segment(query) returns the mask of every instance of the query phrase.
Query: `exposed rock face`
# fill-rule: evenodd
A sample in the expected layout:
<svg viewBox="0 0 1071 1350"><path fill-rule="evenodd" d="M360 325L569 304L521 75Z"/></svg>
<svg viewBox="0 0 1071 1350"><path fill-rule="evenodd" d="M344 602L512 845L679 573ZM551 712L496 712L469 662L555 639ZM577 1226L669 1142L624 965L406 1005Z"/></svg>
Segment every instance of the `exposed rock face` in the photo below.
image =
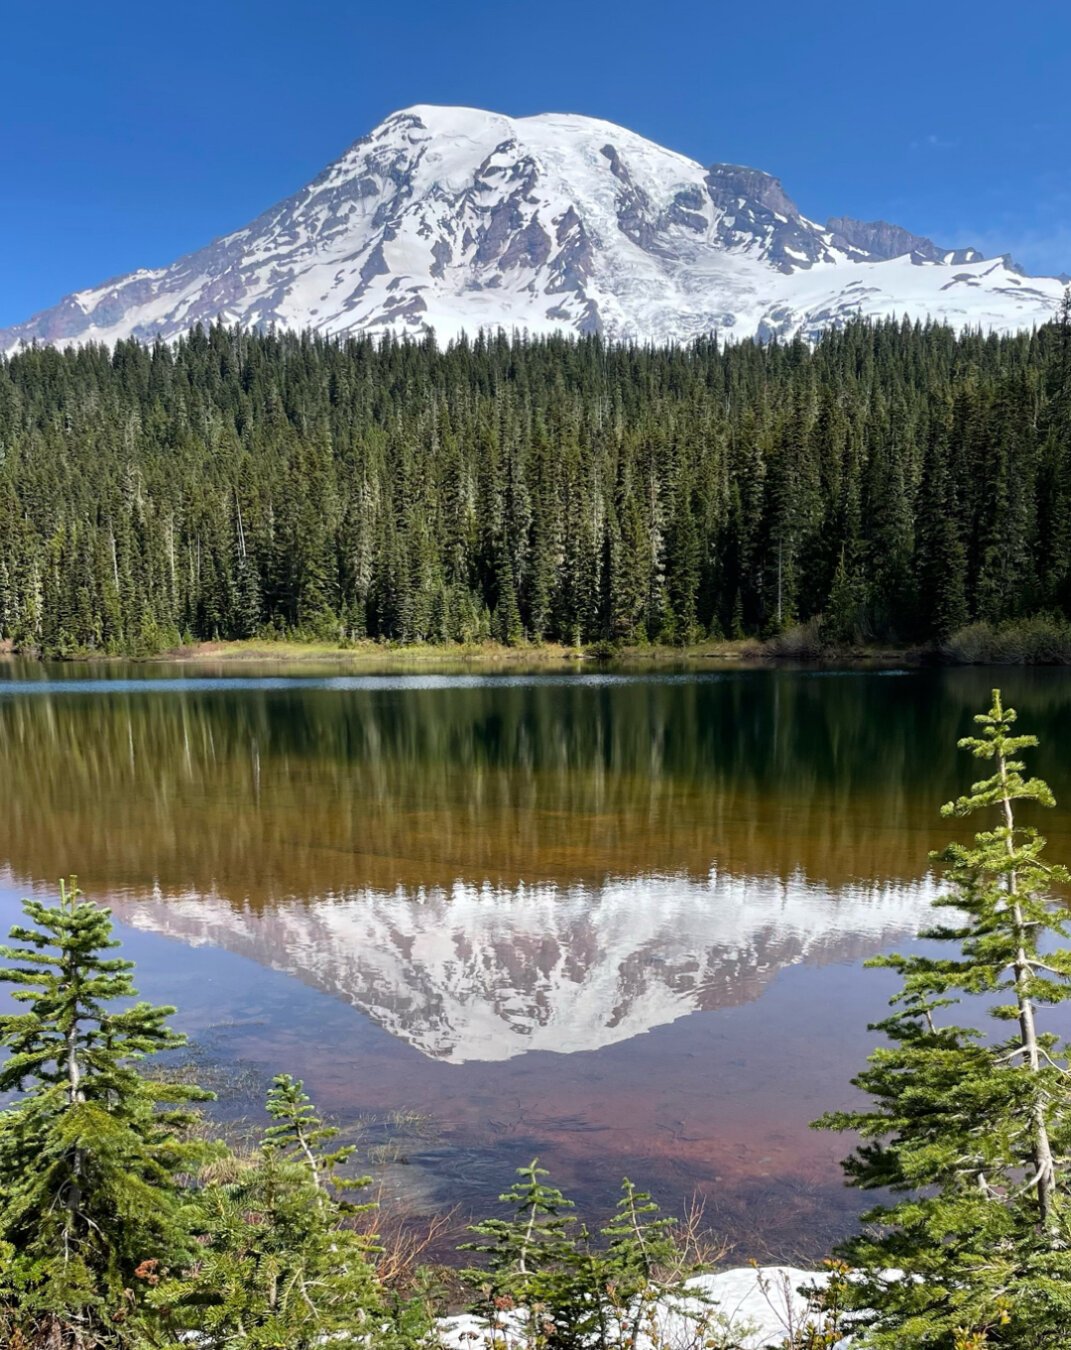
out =
<svg viewBox="0 0 1071 1350"><path fill-rule="evenodd" d="M913 234L902 228L883 221L863 222L847 217L833 217L827 223L827 227L837 241L849 247L858 249L872 257L887 260L913 254L926 261L954 264L981 261L983 255L973 248L943 249L927 238Z"/></svg>
<svg viewBox="0 0 1071 1350"><path fill-rule="evenodd" d="M712 199L725 210L730 210L735 202L741 200L749 202L769 212L782 215L787 218L798 218L800 213L796 205L784 191L780 180L762 171L744 166L719 163L711 166L707 177Z"/></svg>
<svg viewBox="0 0 1071 1350"><path fill-rule="evenodd" d="M912 315L1007 332L1046 321L1054 311L1063 288L1059 278L1026 279L1008 260L984 260L972 249L945 250L894 225L836 217L823 227L803 215L776 178L753 168L719 163L708 168L612 124L581 116L547 115L517 119L471 109L417 106L390 116L307 186L241 229L166 267L141 270L74 294L24 323L0 332L0 352L16 350L20 343L174 339L196 323L227 322L263 328L273 325L332 334L395 332L421 336L432 327L442 341L485 328L602 333L615 340L684 342L716 330L737 336L814 335L858 315Z"/></svg>

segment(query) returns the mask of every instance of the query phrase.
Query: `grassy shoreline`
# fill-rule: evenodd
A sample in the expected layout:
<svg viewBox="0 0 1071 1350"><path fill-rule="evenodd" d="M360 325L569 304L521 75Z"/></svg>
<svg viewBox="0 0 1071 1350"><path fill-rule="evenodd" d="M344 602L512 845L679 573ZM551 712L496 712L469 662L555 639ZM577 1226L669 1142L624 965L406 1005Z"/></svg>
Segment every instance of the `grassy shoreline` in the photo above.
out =
<svg viewBox="0 0 1071 1350"><path fill-rule="evenodd" d="M313 639L277 637L194 642L151 653L108 653L80 650L59 654L14 651L10 641L0 641L0 657L46 658L71 662L217 666L240 664L324 666L377 672L506 668L575 669L579 666L690 667L713 664L761 667L788 665L818 668L871 668L986 665L1071 666L1071 624L1061 616L1041 615L1001 626L978 621L956 632L939 644L912 645L845 643L830 640L821 619L798 625L768 639L710 639L684 646L659 644L617 645L602 642L580 647L551 642L508 645L489 640L477 643L407 644L370 639L337 643Z"/></svg>
<svg viewBox="0 0 1071 1350"><path fill-rule="evenodd" d="M573 668L621 661L659 664L703 660L737 661L756 658L758 648L754 643L705 643L689 648L658 646L621 648L610 652L605 649L574 647L553 643L506 645L491 641L474 644L394 644L370 640L344 645L288 640L251 640L223 642L203 642L168 651L147 660L169 664L216 662L225 663L258 662L287 663L324 662L361 667L387 667L424 668L436 666L508 667L525 666Z"/></svg>
<svg viewBox="0 0 1071 1350"><path fill-rule="evenodd" d="M651 645L574 647L553 643L506 645L491 641L474 644L401 644L369 640L343 644L287 639L251 639L245 640L201 641L150 654L114 654L83 650L58 656L44 655L41 659L94 664L132 663L150 665L328 665L367 670L403 670L441 668L589 668L613 665L653 667L712 664L768 666L787 663L826 666L848 664L882 666L924 663L916 651L886 647L852 647L805 654L779 649L777 644L754 640L712 640L686 646ZM0 659L37 659L34 653L12 651L10 644L0 644Z"/></svg>

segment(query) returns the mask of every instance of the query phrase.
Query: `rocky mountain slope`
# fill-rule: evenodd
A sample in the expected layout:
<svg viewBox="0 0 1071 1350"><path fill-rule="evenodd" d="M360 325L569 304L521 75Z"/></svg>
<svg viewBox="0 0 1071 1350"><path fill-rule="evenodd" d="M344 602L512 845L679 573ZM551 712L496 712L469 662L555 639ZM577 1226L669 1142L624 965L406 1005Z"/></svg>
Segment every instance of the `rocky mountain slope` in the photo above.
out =
<svg viewBox="0 0 1071 1350"><path fill-rule="evenodd" d="M0 353L34 340L52 343L173 338L200 321L312 329L331 334L391 331L419 336L432 327L441 341L487 328L601 333L612 339L679 343L713 331L739 337L817 333L854 315L912 315L1007 332L1049 319L1063 290L1060 278L1027 278L1007 259L985 259L972 249L947 249L890 224L835 217L822 226L803 216L777 180L758 170L726 164L701 165L615 125L583 116L547 115L515 119L474 109L416 106L390 116L308 185L249 224L164 268L143 269L68 296L53 308L0 333Z"/></svg>

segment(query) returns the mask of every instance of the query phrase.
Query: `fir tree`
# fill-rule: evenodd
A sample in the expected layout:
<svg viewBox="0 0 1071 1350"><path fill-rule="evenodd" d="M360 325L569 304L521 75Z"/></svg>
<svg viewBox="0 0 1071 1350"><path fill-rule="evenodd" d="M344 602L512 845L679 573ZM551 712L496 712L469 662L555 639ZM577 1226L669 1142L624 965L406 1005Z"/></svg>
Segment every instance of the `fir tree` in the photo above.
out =
<svg viewBox="0 0 1071 1350"><path fill-rule="evenodd" d="M477 1309L493 1337L520 1334L525 1350L610 1350L639 1345L663 1346L660 1324L667 1314L684 1311L693 1328L693 1345L722 1345L711 1337L720 1320L684 1282L694 1270L677 1244L674 1220L661 1217L653 1199L625 1178L613 1219L596 1235L575 1217L573 1202L546 1181L547 1173L537 1160L517 1171L517 1182L499 1198L513 1213L506 1219L486 1219L472 1228L479 1240L462 1248L485 1256L486 1266L465 1273L478 1290Z"/></svg>
<svg viewBox="0 0 1071 1350"><path fill-rule="evenodd" d="M878 1026L891 1043L877 1050L855 1082L873 1101L866 1109L831 1114L818 1123L827 1128L857 1130L865 1142L844 1166L857 1186L890 1188L904 1197L864 1216L873 1227L844 1246L843 1255L857 1270L850 1290L864 1330L857 1344L878 1350L1004 1346L1027 1350L1064 1346L1071 1319L1071 1209L1068 1204L1071 1109L1067 1048L1037 1025L1039 1011L1071 998L1071 951L1050 944L1069 935L1064 908L1051 889L1068 882L1068 872L1041 859L1045 841L1033 827L1016 824L1015 803L1053 806L1052 793L1042 780L1025 777L1018 753L1037 744L1035 737L1012 734L1015 716L995 690L990 711L975 718L982 733L959 742L977 758L992 761L993 773L943 809L945 816L965 817L981 810L996 815L990 827L975 834L973 848L953 843L940 855L950 891L936 903L957 915L923 936L959 947L959 956L889 956L870 963L896 970L904 980L892 1015ZM991 1012L1012 1034L992 1042L973 1027L946 1024L947 1012L963 993L997 1001Z"/></svg>
<svg viewBox="0 0 1071 1350"><path fill-rule="evenodd" d="M0 1016L0 1042L9 1054L0 1067L0 1091L23 1093L0 1114L0 1241L15 1248L0 1314L8 1339L21 1334L29 1344L88 1346L127 1343L124 1325L135 1322L136 1305L148 1277L163 1268L182 1264L191 1257L190 1211L179 1183L181 1175L195 1169L207 1150L188 1135L192 1119L184 1104L211 1094L141 1076L138 1060L182 1045L184 1039L166 1025L174 1009L133 1002L132 962L106 954L117 946L108 911L84 900L73 881L61 884L58 906L28 899L23 906L29 924L13 927L0 976L24 1011Z"/></svg>
<svg viewBox="0 0 1071 1350"><path fill-rule="evenodd" d="M197 1198L200 1225L198 1263L153 1288L151 1299L176 1348L192 1339L204 1350L309 1350L327 1344L340 1350L405 1350L423 1343L428 1324L420 1307L394 1304L377 1278L374 1245L354 1224L354 1215L373 1206L347 1203L339 1191L365 1186L369 1178L342 1180L336 1170L354 1151L349 1147L327 1151L322 1146L335 1138L338 1131L324 1125L300 1083L282 1074L274 1079L266 1104L271 1121L252 1155L231 1157L217 1167Z"/></svg>
<svg viewBox="0 0 1071 1350"><path fill-rule="evenodd" d="M515 1312L523 1321L527 1345L533 1350L578 1350L599 1328L601 1310L587 1297L591 1287L590 1270L585 1270L582 1253L588 1236L577 1224L573 1202L544 1180L548 1174L534 1159L527 1167L519 1168L514 1186L499 1198L512 1212L510 1217L487 1219L473 1228L479 1240L462 1248L485 1256L487 1268L466 1272L481 1294L476 1305L491 1326L499 1325L502 1313Z"/></svg>
<svg viewBox="0 0 1071 1350"><path fill-rule="evenodd" d="M620 1339L627 1345L637 1345L655 1307L669 1308L684 1295L683 1278L695 1272L682 1258L674 1233L675 1221L660 1215L658 1206L648 1193L640 1191L625 1177L613 1219L601 1230L608 1244L601 1260L600 1294L611 1303L614 1311L613 1321Z"/></svg>
<svg viewBox="0 0 1071 1350"><path fill-rule="evenodd" d="M274 1078L266 1100L266 1112L274 1123L264 1131L262 1146L265 1152L287 1162L304 1166L313 1185L326 1194L346 1188L355 1189L369 1184L370 1178L362 1177L345 1182L339 1179L338 1169L350 1159L356 1150L354 1145L346 1145L329 1152L323 1150L322 1145L337 1138L339 1133L337 1127L327 1126L318 1114L301 1081L281 1073Z"/></svg>
<svg viewBox="0 0 1071 1350"><path fill-rule="evenodd" d="M516 1184L499 1198L512 1211L509 1217L488 1219L472 1228L479 1240L462 1248L485 1256L486 1266L464 1272L479 1293L475 1306L497 1346L519 1333L526 1350L621 1350L642 1345L665 1347L664 1322L682 1315L691 1325L689 1345L720 1347L721 1318L685 1281L695 1270L676 1240L674 1220L661 1216L651 1197L626 1178L612 1219L595 1236L576 1218L572 1202L546 1180L547 1172L535 1161L518 1171Z"/></svg>
<svg viewBox="0 0 1071 1350"><path fill-rule="evenodd" d="M948 462L948 429L942 411L934 422L925 460L924 474L925 492L918 511L917 520L915 569L918 598L916 625L922 636L942 642L967 622L966 575L967 554L961 536L961 525L957 515L955 486L951 481Z"/></svg>
<svg viewBox="0 0 1071 1350"><path fill-rule="evenodd" d="M823 631L837 643L848 644L859 642L864 637L866 598L866 590L858 571L847 560L842 550L832 582Z"/></svg>

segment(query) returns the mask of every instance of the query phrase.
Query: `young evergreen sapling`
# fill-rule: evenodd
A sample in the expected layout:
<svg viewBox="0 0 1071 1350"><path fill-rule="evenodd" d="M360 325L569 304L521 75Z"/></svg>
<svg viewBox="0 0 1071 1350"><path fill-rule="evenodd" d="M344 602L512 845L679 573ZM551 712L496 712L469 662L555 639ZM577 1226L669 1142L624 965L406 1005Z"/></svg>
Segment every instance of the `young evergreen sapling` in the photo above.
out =
<svg viewBox="0 0 1071 1350"><path fill-rule="evenodd" d="M191 1208L181 1184L184 1175L196 1170L210 1150L191 1136L189 1102L206 1100L211 1093L141 1075L137 1061L185 1043L166 1023L175 1010L135 1001L131 962L108 954L117 946L109 911L85 900L73 880L60 883L59 905L28 899L23 906L28 922L12 928L0 976L23 1011L0 1015L0 1043L8 1053L0 1068L0 1092L20 1094L0 1113L0 1242L13 1248L0 1305L0 1322L9 1338L54 1339L56 1344L124 1344L122 1327L133 1319L144 1275L191 1259Z"/></svg>
<svg viewBox="0 0 1071 1350"><path fill-rule="evenodd" d="M1042 859L1045 841L1033 827L1016 823L1016 803L1052 807L1053 794L1042 780L1025 776L1019 753L1038 744L1036 738L1012 733L1016 715L994 690L991 709L975 718L981 733L959 742L977 758L991 762L993 772L943 809L944 816L962 818L983 810L996 818L974 837L973 847L954 842L934 858L944 863L948 890L936 903L954 915L922 936L958 947L959 955L883 956L870 964L896 970L904 981L890 1017L878 1025L890 1043L872 1053L868 1066L854 1081L872 1100L859 1110L830 1113L818 1123L826 1128L857 1131L864 1141L844 1165L851 1184L895 1193L865 1216L869 1227L841 1249L855 1273L849 1285L859 1320L858 1345L878 1350L1004 1346L1027 1350L1066 1345L1071 1318L1071 1216L1067 1200L1071 1154L1071 1092L1066 1045L1038 1026L1038 1013L1071 997L1071 951L1053 944L1069 935L1065 906L1056 889L1069 883L1067 871ZM949 1025L948 1012L964 995L981 997L1008 1035L992 1041L972 1025Z"/></svg>

